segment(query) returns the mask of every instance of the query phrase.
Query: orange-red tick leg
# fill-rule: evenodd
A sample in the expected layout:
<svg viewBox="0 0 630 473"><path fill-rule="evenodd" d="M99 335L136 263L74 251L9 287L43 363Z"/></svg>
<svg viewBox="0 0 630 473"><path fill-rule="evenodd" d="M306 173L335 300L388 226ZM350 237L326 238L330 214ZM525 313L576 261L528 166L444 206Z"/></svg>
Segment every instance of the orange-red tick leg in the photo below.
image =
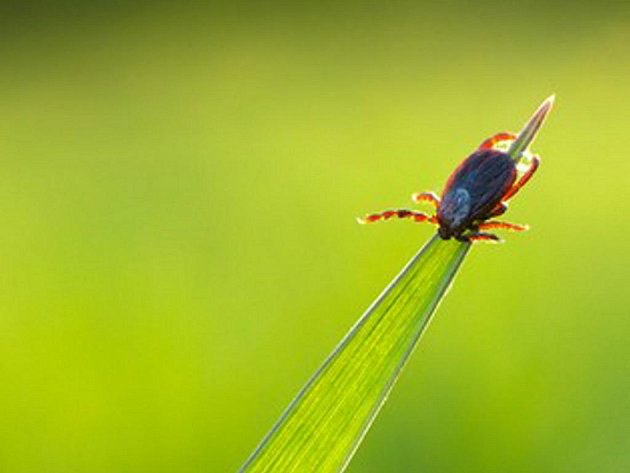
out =
<svg viewBox="0 0 630 473"><path fill-rule="evenodd" d="M540 160L536 155L532 159L532 163L528 169L521 177L508 191L502 198L502 200L507 200L514 196L531 178L538 168L540 164Z"/></svg>
<svg viewBox="0 0 630 473"><path fill-rule="evenodd" d="M505 203L501 202L488 214L487 218L491 218L499 216L503 214L507 211L508 207L509 206Z"/></svg>
<svg viewBox="0 0 630 473"><path fill-rule="evenodd" d="M430 216L422 212L415 211L404 209L400 209L398 210L388 210L378 213L370 214L362 218L358 218L357 221L362 224L371 223L383 220L388 220L392 218L403 219L409 219L418 222L424 222L436 224L437 220L435 216Z"/></svg>
<svg viewBox="0 0 630 473"><path fill-rule="evenodd" d="M493 149L496 144L500 142L507 141L512 141L516 139L516 135L512 133L508 132L502 132L497 134L487 139L479 146L478 150L484 150Z"/></svg>
<svg viewBox="0 0 630 473"><path fill-rule="evenodd" d="M490 233L480 232L477 232L466 235L457 238L461 241L467 242L482 241L492 243L499 243L502 241L499 237L495 235Z"/></svg>
<svg viewBox="0 0 630 473"><path fill-rule="evenodd" d="M427 202L431 204L437 208L440 203L440 199L438 195L433 192L424 192L420 193L414 193L412 196L412 200L416 203Z"/></svg>
<svg viewBox="0 0 630 473"><path fill-rule="evenodd" d="M500 229L519 232L528 230L529 227L526 225L514 224L514 223L498 221L487 221L478 225L479 230Z"/></svg>

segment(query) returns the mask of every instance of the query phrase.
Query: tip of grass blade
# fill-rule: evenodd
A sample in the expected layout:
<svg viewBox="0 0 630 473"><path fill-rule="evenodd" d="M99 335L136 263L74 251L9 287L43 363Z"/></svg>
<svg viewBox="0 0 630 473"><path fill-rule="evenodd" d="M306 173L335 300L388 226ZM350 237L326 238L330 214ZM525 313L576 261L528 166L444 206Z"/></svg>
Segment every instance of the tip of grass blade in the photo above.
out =
<svg viewBox="0 0 630 473"><path fill-rule="evenodd" d="M542 103L523 128L507 152L514 161L518 161L523 153L525 152L533 141L544 122L546 117L552 108L555 101L555 94L552 94Z"/></svg>

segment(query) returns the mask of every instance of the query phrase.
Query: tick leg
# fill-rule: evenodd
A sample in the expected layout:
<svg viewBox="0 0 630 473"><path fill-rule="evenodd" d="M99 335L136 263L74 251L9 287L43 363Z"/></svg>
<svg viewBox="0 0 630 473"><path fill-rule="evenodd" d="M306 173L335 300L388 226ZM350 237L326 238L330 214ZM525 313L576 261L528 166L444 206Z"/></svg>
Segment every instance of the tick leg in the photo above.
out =
<svg viewBox="0 0 630 473"><path fill-rule="evenodd" d="M487 139L479 146L478 150L486 150L493 149L496 144L503 141L512 141L516 139L516 135L512 133L508 132L502 132L497 134Z"/></svg>
<svg viewBox="0 0 630 473"><path fill-rule="evenodd" d="M499 243L503 241L499 237L495 235L490 233L480 232L477 232L466 235L458 236L458 240L466 242L483 241L493 243Z"/></svg>
<svg viewBox="0 0 630 473"><path fill-rule="evenodd" d="M532 159L532 163L528 169L521 177L508 191L502 198L502 200L508 200L518 192L531 178L538 168L540 164L540 160L536 155Z"/></svg>
<svg viewBox="0 0 630 473"><path fill-rule="evenodd" d="M491 218L499 216L503 214L507 211L508 207L507 203L501 202L488 214L487 218Z"/></svg>
<svg viewBox="0 0 630 473"><path fill-rule="evenodd" d="M424 222L436 224L438 219L434 216L430 216L422 212L403 209L399 209L397 210L388 210L378 213L370 214L362 218L358 218L357 221L362 224L371 223L383 220L388 220L392 218L405 219L410 219L416 222Z"/></svg>
<svg viewBox="0 0 630 473"><path fill-rule="evenodd" d="M420 193L415 193L412 195L412 199L415 203L426 202L431 204L437 208L440 203L440 199L436 193L432 192L424 192Z"/></svg>
<svg viewBox="0 0 630 473"><path fill-rule="evenodd" d="M530 228L526 225L523 225L500 221L488 221L482 223L478 225L478 229L482 230L497 229L502 229L506 230L519 232L528 230Z"/></svg>

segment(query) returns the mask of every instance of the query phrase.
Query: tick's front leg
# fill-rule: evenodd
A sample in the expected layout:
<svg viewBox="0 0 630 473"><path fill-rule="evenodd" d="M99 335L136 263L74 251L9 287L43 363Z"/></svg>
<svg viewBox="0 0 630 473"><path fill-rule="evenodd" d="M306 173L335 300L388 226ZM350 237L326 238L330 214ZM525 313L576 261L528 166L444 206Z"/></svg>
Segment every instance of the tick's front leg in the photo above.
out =
<svg viewBox="0 0 630 473"><path fill-rule="evenodd" d="M511 142L515 140L517 136L513 133L507 132L500 132L491 137L487 139L480 145L478 149L483 150L495 149L495 145L502 142Z"/></svg>
<svg viewBox="0 0 630 473"><path fill-rule="evenodd" d="M423 192L421 193L416 193L412 194L412 200L416 203L427 202L431 204L436 208L440 205L440 199L438 195L433 192Z"/></svg>
<svg viewBox="0 0 630 473"><path fill-rule="evenodd" d="M534 174L538 168L540 164L540 160L538 156L534 156L532 159L531 165L518 181L518 182L514 184L502 198L501 200L507 200L514 196L531 178Z"/></svg>
<svg viewBox="0 0 630 473"><path fill-rule="evenodd" d="M410 219L416 222L424 222L436 224L437 220L435 216L430 216L422 212L405 209L400 209L396 210L387 210L379 213L369 214L362 218L358 218L357 221L362 224L371 223L383 220L388 220L392 218L403 219Z"/></svg>

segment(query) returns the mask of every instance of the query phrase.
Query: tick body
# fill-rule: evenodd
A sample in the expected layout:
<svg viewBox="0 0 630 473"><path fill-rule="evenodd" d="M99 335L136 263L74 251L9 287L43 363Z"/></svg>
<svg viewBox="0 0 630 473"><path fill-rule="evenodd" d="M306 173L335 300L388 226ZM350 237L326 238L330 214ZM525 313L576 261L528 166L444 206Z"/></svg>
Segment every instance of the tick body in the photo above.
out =
<svg viewBox="0 0 630 473"><path fill-rule="evenodd" d="M492 229L502 229L514 231L527 231L527 226L492 219L504 213L507 209L507 201L515 195L529 180L539 167L540 160L536 155L530 158L527 169L519 176L517 164L541 125L553 102L553 98L549 98L539 109L518 136L510 133L499 133L485 141L455 169L448 179L440 197L431 192L414 194L412 198L416 202L427 202L432 204L437 212L433 215L405 209L386 211L368 215L359 221L363 223L369 223L392 218L401 218L438 225L438 233L442 239L454 238L460 241L482 241L497 242L501 240L494 234L486 231Z"/></svg>

